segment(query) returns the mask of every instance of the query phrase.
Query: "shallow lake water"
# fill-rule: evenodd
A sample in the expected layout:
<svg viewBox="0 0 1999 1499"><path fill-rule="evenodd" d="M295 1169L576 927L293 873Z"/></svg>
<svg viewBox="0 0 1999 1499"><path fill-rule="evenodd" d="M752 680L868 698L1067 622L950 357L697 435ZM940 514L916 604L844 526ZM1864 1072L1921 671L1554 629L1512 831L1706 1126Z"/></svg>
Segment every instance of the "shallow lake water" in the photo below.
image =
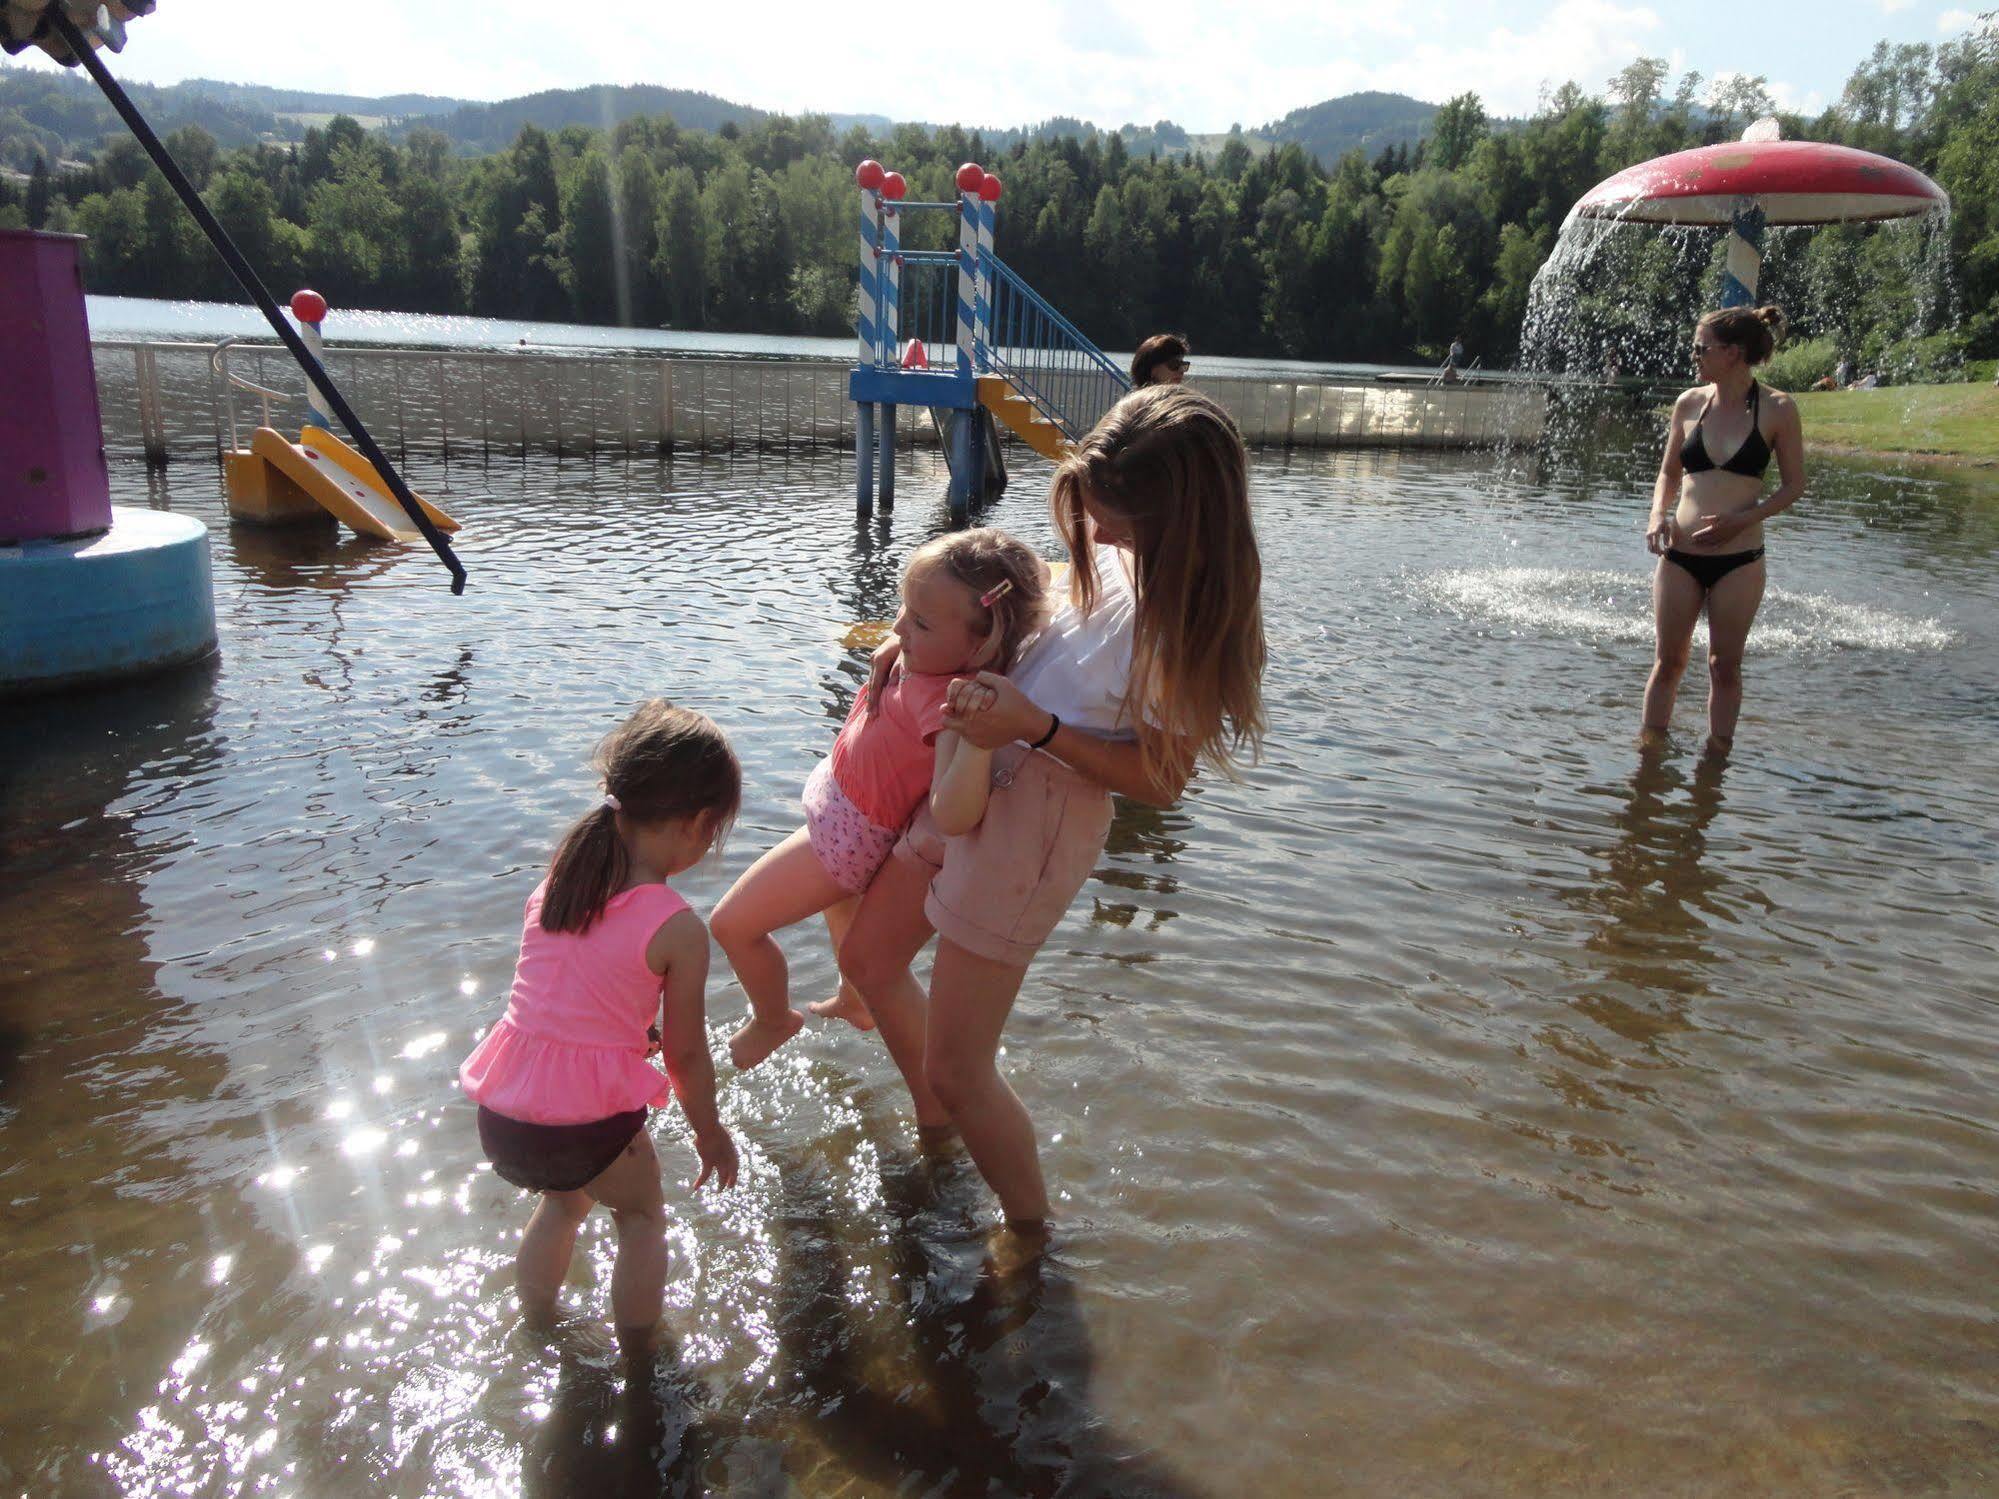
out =
<svg viewBox="0 0 1999 1499"><path fill-rule="evenodd" d="M117 499L194 513L212 525L221 653L161 683L10 707L0 750L0 1177L8 1212L0 1290L13 1390L0 1431L0 1483L27 1493L1537 1495L1990 1493L1999 1483L1999 880L1999 485L1820 464L1806 503L1770 528L1771 574L1733 763L1700 759L1703 684L1690 672L1675 747L1642 759L1633 738L1651 631L1642 525L1652 453L1605 432L1588 464L1439 454L1258 453L1255 489L1268 578L1270 752L1242 785L1204 776L1171 811L1123 806L1102 865L1025 984L1005 1062L1037 1121L1061 1223L1051 1254L1027 1268L992 1258L990 1200L963 1158L919 1156L892 1070L874 1039L822 1024L722 1092L746 1165L735 1192L687 1194L692 1155L676 1114L653 1121L670 1179L673 1350L629 1384L589 1315L542 1341L517 1326L508 1269L526 1203L485 1169L454 1068L504 1002L523 903L559 830L593 801L588 749L635 699L659 692L713 713L739 746L748 799L727 849L677 883L702 910L782 831L864 668L846 627L890 613L901 557L947 522L934 456L910 458L894 516L856 525L848 456L829 452L411 466L413 480L459 516L472 587L455 600L426 551L229 527L212 465L115 466ZM1053 550L1033 465L988 517ZM601 1318L611 1244L598 1214L570 1295ZM832 981L821 935L788 943L806 998ZM722 968L708 998L717 1052L742 1000Z"/></svg>

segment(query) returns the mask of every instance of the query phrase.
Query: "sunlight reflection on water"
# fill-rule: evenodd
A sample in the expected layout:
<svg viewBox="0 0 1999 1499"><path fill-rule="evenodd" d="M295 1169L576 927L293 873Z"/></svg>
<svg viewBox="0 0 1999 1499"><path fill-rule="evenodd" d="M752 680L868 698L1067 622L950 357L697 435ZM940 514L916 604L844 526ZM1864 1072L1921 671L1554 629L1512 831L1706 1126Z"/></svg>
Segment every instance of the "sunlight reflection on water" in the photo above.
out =
<svg viewBox="0 0 1999 1499"><path fill-rule="evenodd" d="M1999 1120L1995 997L1999 503L1976 492L1829 469L1771 537L1772 596L1753 651L1739 763L1639 759L1630 744L1649 643L1644 454L1584 469L1400 454L1260 454L1257 472L1272 646L1270 755L1238 785L1205 777L1174 810L1122 807L1102 866L1035 970L1008 1032L1006 1067L1034 1114L1065 1225L1048 1260L1021 1268L994 1258L991 1204L962 1153L918 1151L893 1074L873 1039L819 1026L721 1094L744 1157L736 1192L688 1194L693 1157L677 1114L652 1123L669 1184L672 1349L650 1382L623 1380L604 1322L614 1239L601 1214L585 1227L563 1327L537 1339L513 1315L510 1255L526 1206L482 1161L454 1068L505 1001L522 903L558 830L589 801L588 746L634 698L660 690L716 713L738 745L749 786L730 846L681 883L701 910L796 817L796 796L864 670L858 625L890 614L901 557L945 522L935 458L913 458L898 515L856 527L844 457L787 453L649 463L418 467L413 479L462 514L473 589L453 601L421 555L222 525L210 469L170 469L166 494L213 525L222 658L178 683L30 711L7 754L5 893L25 980L9 982L0 1158L17 1216L4 1304L23 1350L0 1471L48 1491L475 1494L684 1486L726 1492L1408 1493L1477 1470L1490 1493L1604 1492L1648 1474L1690 1491L1965 1486L1999 1457L1986 1365ZM1030 467L992 517L1052 550ZM789 944L801 988L831 986L823 938L804 930ZM742 997L721 973L709 993L716 1052ZM1681 728L1698 739L1700 684L1688 684Z"/></svg>

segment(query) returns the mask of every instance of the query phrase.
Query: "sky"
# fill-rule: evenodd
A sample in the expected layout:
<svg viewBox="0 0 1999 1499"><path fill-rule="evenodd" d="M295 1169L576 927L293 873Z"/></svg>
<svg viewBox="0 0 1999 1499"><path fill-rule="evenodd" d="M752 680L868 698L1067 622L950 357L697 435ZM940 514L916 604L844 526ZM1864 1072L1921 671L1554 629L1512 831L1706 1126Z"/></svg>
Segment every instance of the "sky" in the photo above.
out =
<svg viewBox="0 0 1999 1499"><path fill-rule="evenodd" d="M418 92L484 101L591 83L650 83L702 91L772 111L858 113L972 125L1013 126L1067 114L1108 126L1170 119L1199 134L1260 125L1332 96L1378 88L1434 102L1475 90L1493 115L1530 114L1542 93L1572 79L1595 93L1634 56L1662 56L1680 72L1765 74L1781 107L1810 114L1837 100L1845 78L1878 40L1937 42L1965 32L1975 11L1947 0L1766 0L1733 24L1693 24L1726 11L1611 0L1427 0L1419 6L1357 0L1012 0L1003 9L954 12L1006 16L970 46L944 22L954 10L872 7L860 12L822 0L770 0L695 6L536 0L289 0L162 0L155 14L136 23L115 72L155 84L202 77L365 95ZM891 16L890 39L860 18Z"/></svg>

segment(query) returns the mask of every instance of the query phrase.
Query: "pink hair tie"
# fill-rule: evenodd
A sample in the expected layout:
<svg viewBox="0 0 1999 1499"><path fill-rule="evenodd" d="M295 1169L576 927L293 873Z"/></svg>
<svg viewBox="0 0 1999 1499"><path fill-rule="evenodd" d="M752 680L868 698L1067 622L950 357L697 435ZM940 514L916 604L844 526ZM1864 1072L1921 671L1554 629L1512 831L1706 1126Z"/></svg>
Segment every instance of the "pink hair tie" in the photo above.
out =
<svg viewBox="0 0 1999 1499"><path fill-rule="evenodd" d="M613 794L606 792L602 799L601 807L615 813L622 810L622 805L618 797Z"/></svg>

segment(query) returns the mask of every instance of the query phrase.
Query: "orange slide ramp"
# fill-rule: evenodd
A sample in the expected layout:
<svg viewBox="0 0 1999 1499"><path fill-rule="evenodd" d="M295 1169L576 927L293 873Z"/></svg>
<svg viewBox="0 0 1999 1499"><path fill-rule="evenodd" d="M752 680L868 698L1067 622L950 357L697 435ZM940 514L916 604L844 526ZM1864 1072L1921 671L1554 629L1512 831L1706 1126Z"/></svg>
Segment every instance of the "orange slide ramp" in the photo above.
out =
<svg viewBox="0 0 1999 1499"><path fill-rule="evenodd" d="M317 426L306 425L295 443L273 428L259 427L252 437L251 452L271 465L328 512L360 534L398 542L421 541L422 534L369 462L339 438ZM426 516L441 532L458 532L459 522L418 495L416 499Z"/></svg>

